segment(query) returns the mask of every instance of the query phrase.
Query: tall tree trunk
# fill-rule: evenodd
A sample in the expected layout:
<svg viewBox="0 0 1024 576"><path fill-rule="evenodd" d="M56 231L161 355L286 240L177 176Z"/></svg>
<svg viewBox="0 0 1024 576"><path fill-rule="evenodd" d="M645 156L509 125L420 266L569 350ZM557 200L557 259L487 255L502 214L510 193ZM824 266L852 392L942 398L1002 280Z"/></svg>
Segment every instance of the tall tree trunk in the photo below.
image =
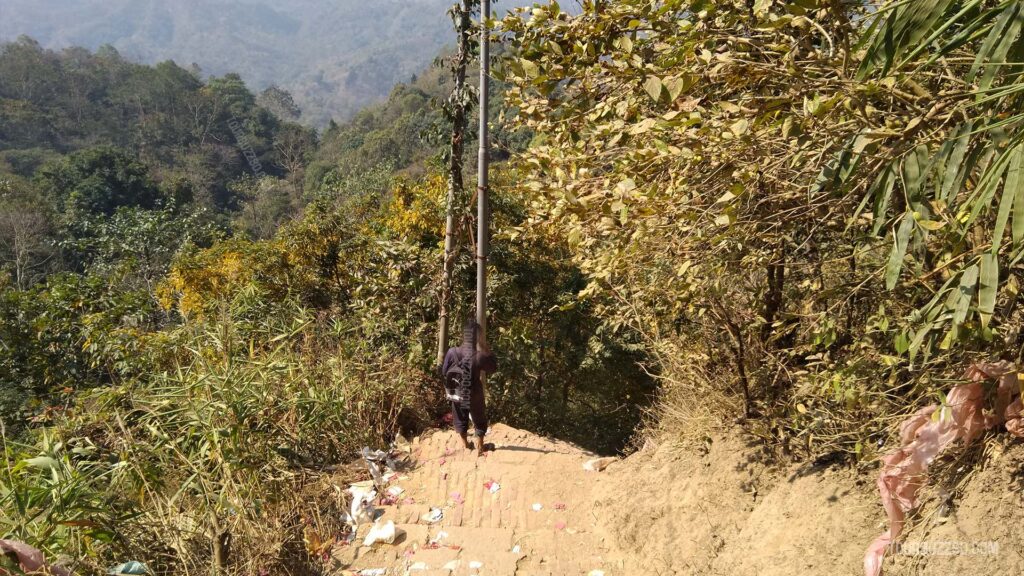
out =
<svg viewBox="0 0 1024 576"><path fill-rule="evenodd" d="M463 167L464 139L467 122L467 109L469 101L466 83L466 68L471 55L471 13L474 0L463 0L461 5L455 5L452 11L458 35L458 44L452 67L455 85L448 102L448 106L452 127L449 153L444 258L440 298L439 326L436 361L438 366L442 365L448 344L450 325L450 315L452 288L452 277L455 255L455 220L457 203L464 195Z"/></svg>

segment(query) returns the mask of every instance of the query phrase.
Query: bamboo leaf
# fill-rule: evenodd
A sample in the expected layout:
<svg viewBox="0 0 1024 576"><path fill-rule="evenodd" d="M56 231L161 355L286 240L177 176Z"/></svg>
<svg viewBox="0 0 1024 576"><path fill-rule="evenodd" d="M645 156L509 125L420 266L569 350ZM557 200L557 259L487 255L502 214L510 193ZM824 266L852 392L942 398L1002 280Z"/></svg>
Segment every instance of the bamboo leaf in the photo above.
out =
<svg viewBox="0 0 1024 576"><path fill-rule="evenodd" d="M897 59L906 51L919 47L922 40L931 33L940 19L955 2L952 0L918 0L902 3L894 8L874 35L858 74L859 79L865 78L873 71L880 69L883 75L888 73Z"/></svg>
<svg viewBox="0 0 1024 576"><path fill-rule="evenodd" d="M970 134L973 128L973 123L969 121L959 127L954 139L947 141L949 148L948 156L943 155L943 164L938 167L943 169L941 180L941 191L938 197L950 204L953 196L959 191L960 185L970 168L970 157L965 164L965 159L970 141Z"/></svg>
<svg viewBox="0 0 1024 576"><path fill-rule="evenodd" d="M1024 6L1019 2L1010 2L997 19L984 43L979 50L974 63L967 77L968 81L973 81L983 66L985 68L978 86L983 90L990 87L1001 66L1005 64L1007 54L1016 41L1024 21Z"/></svg>
<svg viewBox="0 0 1024 576"><path fill-rule="evenodd" d="M877 236L885 222L885 218L896 180L896 171L895 162L884 169L872 186L869 192L870 196L874 197L873 227L872 234Z"/></svg>
<svg viewBox="0 0 1024 576"><path fill-rule="evenodd" d="M58 466L58 462L53 458L46 456L41 456L24 460L24 462L27 466L39 469L48 470L52 470Z"/></svg>
<svg viewBox="0 0 1024 576"><path fill-rule="evenodd" d="M904 161L904 168L903 172L906 195L911 202L921 199L923 186L927 174L926 170L928 161L928 149L926 145L919 145L913 153L907 155Z"/></svg>
<svg viewBox="0 0 1024 576"><path fill-rule="evenodd" d="M982 3L982 0L973 0L965 4L960 11L954 15L943 20L927 39L917 43L917 47L905 56L900 64L901 66L911 61L923 52L930 49L935 50L934 42L945 32L960 21L962 17L973 12L976 7Z"/></svg>
<svg viewBox="0 0 1024 576"><path fill-rule="evenodd" d="M1013 194L1015 199L1014 202L1011 231L1011 236L1015 249L1024 239L1024 177L1021 173L1024 168L1024 154L1020 158L1014 185L1008 181L1004 188L1004 194Z"/></svg>
<svg viewBox="0 0 1024 576"><path fill-rule="evenodd" d="M978 293L979 297L979 314L982 326L986 328L989 324L994 313L998 286L998 259L996 255L990 252L982 254L980 272L980 285Z"/></svg>
<svg viewBox="0 0 1024 576"><path fill-rule="evenodd" d="M1007 223L1021 184L1021 178L1022 160L1024 160L1024 147L1019 146L1009 153L1013 155L1008 163L1008 167L996 221L994 225L991 250L992 254L998 254Z"/></svg>
<svg viewBox="0 0 1024 576"><path fill-rule="evenodd" d="M863 80L878 70L883 76L889 70L895 57L896 51L894 37L895 33L894 28L898 15L898 11L892 11L886 17L876 16L870 28L877 28L873 31L872 38L857 74L857 80Z"/></svg>
<svg viewBox="0 0 1024 576"><path fill-rule="evenodd" d="M954 293L957 297L955 303L952 307L953 316L952 321L953 325L957 326L961 324L965 321L970 309L970 305L973 300L977 285L979 274L979 266L976 264L970 266L962 273L958 289Z"/></svg>
<svg viewBox="0 0 1024 576"><path fill-rule="evenodd" d="M983 2L976 2L965 6L962 12L974 15L974 19L968 22L953 36L935 48L924 66L931 65L940 58L968 43L974 41L983 34L985 27L997 14L999 10L976 10L976 6Z"/></svg>
<svg viewBox="0 0 1024 576"><path fill-rule="evenodd" d="M966 228L979 216L981 212L990 206L996 191L1008 167L1011 153L1002 153L988 168L983 175L973 197L968 204L971 209L969 216L963 223Z"/></svg>
<svg viewBox="0 0 1024 576"><path fill-rule="evenodd" d="M885 272L885 280L887 289L892 290L896 284L903 266L903 261L906 254L910 238L915 226L915 221L912 212L908 211L904 215L900 225L894 236L894 245L889 257Z"/></svg>
<svg viewBox="0 0 1024 576"><path fill-rule="evenodd" d="M930 322L924 326L918 329L910 343L908 350L910 362L913 362L920 348L933 326Z"/></svg>

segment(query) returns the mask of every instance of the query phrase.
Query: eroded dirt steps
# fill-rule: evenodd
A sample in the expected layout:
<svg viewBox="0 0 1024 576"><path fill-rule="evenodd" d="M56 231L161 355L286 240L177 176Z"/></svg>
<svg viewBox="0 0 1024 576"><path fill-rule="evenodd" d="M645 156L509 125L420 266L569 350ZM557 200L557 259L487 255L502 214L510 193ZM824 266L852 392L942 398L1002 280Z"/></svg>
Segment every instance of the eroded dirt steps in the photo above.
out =
<svg viewBox="0 0 1024 576"><path fill-rule="evenodd" d="M388 483L404 490L394 505L384 506L381 521L393 520L399 530L395 544L360 545L370 527L363 525L354 544L336 549L335 557L347 568L341 573L372 574L383 568L386 575L432 576L439 575L519 576L610 575L617 574L595 525L596 520L591 511L591 490L597 474L584 470L583 464L594 456L574 446L499 424L494 426L485 440L496 448L482 457L464 448L452 431L436 431L412 441L413 466ZM422 517L434 506L443 510L443 519L432 524ZM486 486L495 481L499 487L495 492Z"/></svg>

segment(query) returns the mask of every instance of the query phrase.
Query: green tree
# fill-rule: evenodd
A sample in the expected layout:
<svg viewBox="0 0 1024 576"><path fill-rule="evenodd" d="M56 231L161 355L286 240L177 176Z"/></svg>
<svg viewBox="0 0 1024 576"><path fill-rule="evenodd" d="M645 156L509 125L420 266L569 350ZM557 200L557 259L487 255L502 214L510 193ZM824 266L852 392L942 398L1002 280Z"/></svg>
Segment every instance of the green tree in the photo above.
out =
<svg viewBox="0 0 1024 576"><path fill-rule="evenodd" d="M100 215L111 216L119 207L138 207L152 210L164 199L158 187L150 177L148 168L127 152L116 148L106 146L83 150L43 167L37 178L38 187L50 195L58 209L66 214L80 214L85 218ZM76 225L87 226L84 221Z"/></svg>

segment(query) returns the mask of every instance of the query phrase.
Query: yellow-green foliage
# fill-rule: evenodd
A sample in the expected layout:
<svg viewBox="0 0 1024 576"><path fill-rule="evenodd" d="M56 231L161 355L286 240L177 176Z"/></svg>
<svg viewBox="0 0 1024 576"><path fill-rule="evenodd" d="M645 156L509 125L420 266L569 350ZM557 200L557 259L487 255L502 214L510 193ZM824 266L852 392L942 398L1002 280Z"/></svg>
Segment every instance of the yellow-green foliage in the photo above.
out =
<svg viewBox="0 0 1024 576"><path fill-rule="evenodd" d="M751 2L618 0L584 3L582 14L571 17L554 4L507 17L503 23L514 47L504 66L518 123L538 134L520 161L523 189L532 194L530 226L567 239L606 325L643 334L670 389L686 393L673 406L700 406L710 397L740 398L757 431L782 447L816 453L842 451L859 454L887 437L889 421L937 392L932 377L959 374L966 355L1021 355L1018 300L1024 239L1020 170L1024 156L1024 116L1020 112L1021 2L981 3L972 11L951 0L837 3L823 0Z"/></svg>
<svg viewBox="0 0 1024 576"><path fill-rule="evenodd" d="M289 292L292 276L289 272L294 267L284 246L278 241L255 242L246 240L231 240L218 243L212 247L178 259L167 276L157 288L158 299L165 309L175 309L184 316L201 316L212 311L216 303L231 300L244 287L257 284L272 297L280 298Z"/></svg>
<svg viewBox="0 0 1024 576"><path fill-rule="evenodd" d="M444 231L444 205L448 185L446 179L439 175L432 175L413 185L401 182L395 189L383 215L383 227L396 237L410 240L425 239L443 239Z"/></svg>

